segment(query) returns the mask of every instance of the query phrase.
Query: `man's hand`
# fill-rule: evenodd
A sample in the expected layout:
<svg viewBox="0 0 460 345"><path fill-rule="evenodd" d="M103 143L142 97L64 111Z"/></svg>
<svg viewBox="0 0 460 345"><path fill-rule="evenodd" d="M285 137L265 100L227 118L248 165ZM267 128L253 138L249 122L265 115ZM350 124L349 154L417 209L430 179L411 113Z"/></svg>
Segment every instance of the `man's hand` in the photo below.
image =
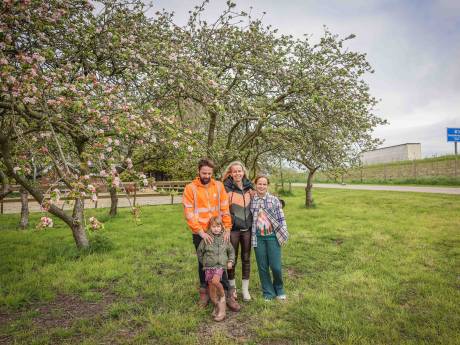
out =
<svg viewBox="0 0 460 345"><path fill-rule="evenodd" d="M229 243L230 241L230 231L225 230L224 233L223 237L224 241L224 243Z"/></svg>
<svg viewBox="0 0 460 345"><path fill-rule="evenodd" d="M227 264L227 269L232 269L233 265L233 264L230 260Z"/></svg>
<svg viewBox="0 0 460 345"><path fill-rule="evenodd" d="M199 233L199 234L205 242L205 243L209 245L210 244L213 242L213 237L208 234L202 230Z"/></svg>

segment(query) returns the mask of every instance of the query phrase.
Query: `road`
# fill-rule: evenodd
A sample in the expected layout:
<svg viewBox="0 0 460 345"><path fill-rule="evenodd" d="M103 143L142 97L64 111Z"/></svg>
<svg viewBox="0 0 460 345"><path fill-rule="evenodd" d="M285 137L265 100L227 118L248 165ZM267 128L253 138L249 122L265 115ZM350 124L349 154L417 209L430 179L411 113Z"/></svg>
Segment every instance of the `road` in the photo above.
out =
<svg viewBox="0 0 460 345"><path fill-rule="evenodd" d="M387 185L372 185L338 184L332 184L314 183L314 188L328 188L341 189L362 190L385 191L410 192L432 193L443 194L447 194L460 195L460 187L443 187L409 186ZM303 183L292 183L292 186L297 187L303 187L306 185Z"/></svg>
<svg viewBox="0 0 460 345"><path fill-rule="evenodd" d="M141 193L138 193L136 200L136 205L140 206L143 205L154 205L171 204L171 196L149 196L143 197ZM20 202L15 202L11 203L4 203L4 213L20 213L21 207ZM97 208L106 208L110 207L110 198L99 198ZM38 203L34 201L29 201L29 212L40 212L40 207ZM118 207L129 207L130 203L126 197L120 196L119 197ZM64 204L61 202L57 204L60 207L64 206L64 210L69 210L73 208L73 204L72 202ZM85 208L89 209L95 207L95 204L89 200L85 200ZM182 196L178 195L174 196L173 203L176 204L182 202ZM131 197L130 201L133 202L133 198Z"/></svg>

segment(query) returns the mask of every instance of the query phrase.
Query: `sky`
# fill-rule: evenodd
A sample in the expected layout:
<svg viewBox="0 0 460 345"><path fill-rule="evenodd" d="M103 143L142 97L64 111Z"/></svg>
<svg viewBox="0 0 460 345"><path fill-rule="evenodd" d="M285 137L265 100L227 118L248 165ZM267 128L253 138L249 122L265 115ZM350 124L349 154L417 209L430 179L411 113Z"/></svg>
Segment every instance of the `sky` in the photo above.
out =
<svg viewBox="0 0 460 345"><path fill-rule="evenodd" d="M305 34L311 35L313 41L322 36L324 24L332 32L340 36L345 37L352 33L356 35L355 39L347 41L347 48L367 54L368 60L376 72L366 78L373 96L380 100L375 110L376 114L388 120L389 124L375 128L374 136L384 140L383 147L408 143L421 143L422 157L430 157L454 153L454 143L447 143L446 127L460 128L460 0L323 0L236 0L238 10L251 10L254 17L260 17L264 11L263 23L273 25L282 33L301 38ZM154 11L162 8L175 12L176 23L180 25L185 23L189 10L202 1L193 0L157 0L153 2ZM210 20L215 19L225 6L225 0L210 0L204 17Z"/></svg>

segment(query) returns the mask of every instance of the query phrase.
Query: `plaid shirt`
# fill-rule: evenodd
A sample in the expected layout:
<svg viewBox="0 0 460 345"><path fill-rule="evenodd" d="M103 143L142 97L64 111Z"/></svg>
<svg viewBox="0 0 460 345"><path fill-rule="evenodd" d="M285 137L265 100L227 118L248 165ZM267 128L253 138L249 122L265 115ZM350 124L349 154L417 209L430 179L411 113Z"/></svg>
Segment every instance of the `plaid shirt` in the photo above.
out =
<svg viewBox="0 0 460 345"><path fill-rule="evenodd" d="M252 246L257 248L257 222L259 210L263 209L265 212L271 223L279 244L282 245L287 241L288 237L287 225L285 219L283 211L281 205L280 201L274 196L268 193L262 198L255 195L251 202L251 211L253 216L252 233Z"/></svg>

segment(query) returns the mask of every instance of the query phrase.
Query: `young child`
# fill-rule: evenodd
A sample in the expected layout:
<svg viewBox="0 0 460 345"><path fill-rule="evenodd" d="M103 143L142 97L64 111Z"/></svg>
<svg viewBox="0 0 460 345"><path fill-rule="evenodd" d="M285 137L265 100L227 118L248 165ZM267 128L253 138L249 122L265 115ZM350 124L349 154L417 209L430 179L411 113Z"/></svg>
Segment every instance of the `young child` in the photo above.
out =
<svg viewBox="0 0 460 345"><path fill-rule="evenodd" d="M226 313L226 302L224 289L220 281L226 269L232 269L235 258L233 246L229 243L225 243L223 237L223 227L222 220L218 217L212 217L209 223L207 232L214 240L211 244L206 244L204 240L200 242L197 251L198 259L203 266L205 273L205 279L208 284L209 295L211 300L214 305L214 309L212 315L215 321L221 321L225 319Z"/></svg>

